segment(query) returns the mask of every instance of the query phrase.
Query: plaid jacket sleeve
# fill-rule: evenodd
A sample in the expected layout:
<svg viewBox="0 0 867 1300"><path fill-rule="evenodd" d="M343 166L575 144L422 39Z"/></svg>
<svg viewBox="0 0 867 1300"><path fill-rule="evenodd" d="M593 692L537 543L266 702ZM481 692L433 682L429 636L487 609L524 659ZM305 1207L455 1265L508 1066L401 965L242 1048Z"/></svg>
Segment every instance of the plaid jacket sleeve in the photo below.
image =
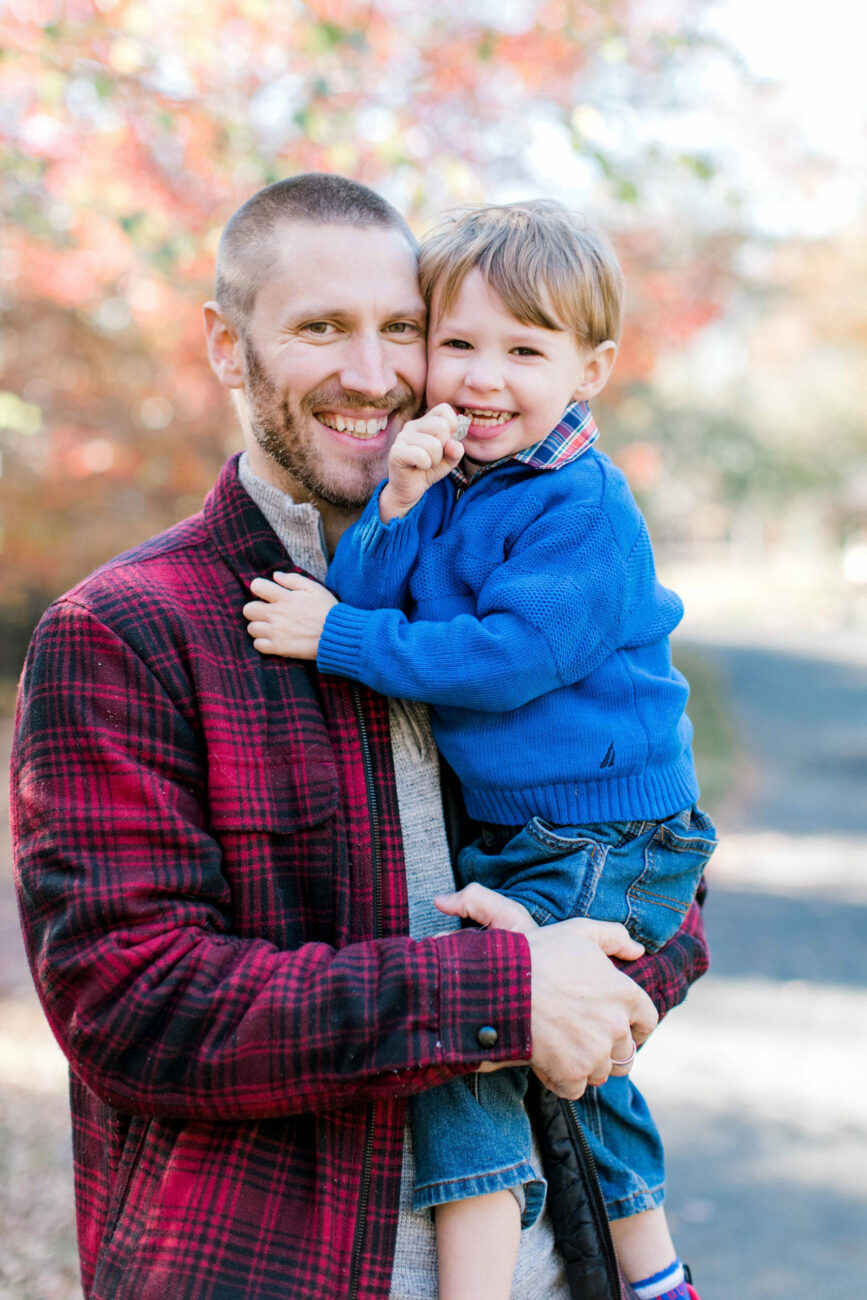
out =
<svg viewBox="0 0 867 1300"><path fill-rule="evenodd" d="M22 682L13 766L13 830L25 938L38 989L53 1030L79 1078L106 1103L128 1113L208 1119L256 1118L335 1107L419 1089L480 1060L525 1059L529 1054L529 957L521 935L468 933L416 943L399 936L344 944L311 940L283 946L267 939L273 911L274 868L263 836L236 835L244 869L232 883L224 870L225 845L210 830L203 737L196 733L196 714L180 708L168 684L181 665L164 660L161 670L89 609L68 598L49 610L35 636ZM333 819L281 839L281 852L295 853L308 871L317 854L332 862ZM494 1022L500 1030L496 1048L482 1053L474 1036L479 1025ZM321 928L333 942L334 924Z"/></svg>
<svg viewBox="0 0 867 1300"><path fill-rule="evenodd" d="M698 899L689 909L679 930L665 946L655 953L646 955L633 962L615 961L617 965L643 988L653 1002L661 1018L684 1000L691 984L705 973L709 967L709 953L701 907L706 893L704 881L699 890Z"/></svg>

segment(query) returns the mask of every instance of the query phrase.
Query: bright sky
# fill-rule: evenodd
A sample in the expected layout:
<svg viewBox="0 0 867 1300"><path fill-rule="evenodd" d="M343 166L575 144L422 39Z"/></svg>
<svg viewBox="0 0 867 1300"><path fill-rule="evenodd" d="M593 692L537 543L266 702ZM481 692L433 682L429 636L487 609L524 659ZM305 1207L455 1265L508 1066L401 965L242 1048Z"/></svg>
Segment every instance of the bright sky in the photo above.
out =
<svg viewBox="0 0 867 1300"><path fill-rule="evenodd" d="M821 237L857 222L867 206L867 75L863 69L867 44L867 5L864 0L815 0L808 9L804 0L712 0L700 11L704 28L740 54L748 71L764 85L753 94L726 60L686 61L683 110L605 111L605 88L597 88L596 103L579 107L581 133L601 148L629 160L630 148L639 152L649 142L660 141L674 153L707 155L720 171L720 187L706 187L707 222L724 210L721 186L728 180L755 229L771 235ZM569 202L592 188L594 176L592 163L577 157L565 132L545 119L538 121L532 153L541 187ZM642 204L654 203L650 176L644 174ZM698 193L691 196L693 218L700 220ZM659 200L662 208L676 200L664 189ZM519 6L522 0L500 0L501 5ZM497 197L519 198L522 191Z"/></svg>
<svg viewBox="0 0 867 1300"><path fill-rule="evenodd" d="M867 127L867 78L863 67L867 43L867 10L860 0L820 0L809 5L798 0L716 0L709 14L710 25L742 52L753 73L783 82L809 146L844 158L863 157Z"/></svg>
<svg viewBox="0 0 867 1300"><path fill-rule="evenodd" d="M741 53L750 71L779 84L777 107L755 121L755 135L750 131L742 141L741 151L750 185L753 217L759 227L778 234L796 233L821 236L856 220L867 202L867 79L864 72L864 53L867 48L867 10L861 0L821 0L808 6L803 0L715 0L707 15L708 25ZM799 139L807 153L821 154L832 164L813 186L800 192L789 188L784 156ZM779 138L781 170L772 166ZM760 147L763 131L771 146ZM780 135L781 119L789 128Z"/></svg>

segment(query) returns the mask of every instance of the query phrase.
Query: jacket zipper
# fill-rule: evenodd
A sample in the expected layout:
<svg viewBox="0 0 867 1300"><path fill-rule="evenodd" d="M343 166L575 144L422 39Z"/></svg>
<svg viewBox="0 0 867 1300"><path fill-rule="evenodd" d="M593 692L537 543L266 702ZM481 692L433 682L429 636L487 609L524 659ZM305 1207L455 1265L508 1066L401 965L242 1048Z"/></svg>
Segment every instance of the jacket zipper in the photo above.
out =
<svg viewBox="0 0 867 1300"><path fill-rule="evenodd" d="M596 1163L577 1115L574 1103L565 1102L564 1108L571 1131L591 1176L585 1183L603 1251L611 1292L611 1300L621 1300L622 1292L619 1269L616 1258L607 1215L599 1184Z"/></svg>
<svg viewBox="0 0 867 1300"><path fill-rule="evenodd" d="M356 684L352 682L351 690L361 749L371 834L373 865L373 938L381 938L381 855L379 810L367 729L359 690ZM348 1300L357 1300L360 1281L361 1254L365 1233L373 1162L375 1106L371 1102L367 1108L361 1187L359 1198L359 1209L352 1252Z"/></svg>

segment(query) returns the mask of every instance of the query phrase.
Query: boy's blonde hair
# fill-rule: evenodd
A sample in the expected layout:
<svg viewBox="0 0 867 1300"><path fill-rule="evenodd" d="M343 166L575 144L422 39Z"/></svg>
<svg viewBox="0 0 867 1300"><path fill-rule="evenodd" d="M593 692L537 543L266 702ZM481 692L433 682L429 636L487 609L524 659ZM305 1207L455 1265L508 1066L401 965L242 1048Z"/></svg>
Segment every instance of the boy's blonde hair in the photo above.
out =
<svg viewBox="0 0 867 1300"><path fill-rule="evenodd" d="M512 315L523 324L549 329L570 329L581 346L593 348L608 340L619 341L624 280L615 252L606 237L558 202L545 199L459 210L449 215L422 241L419 269L421 289L429 310L434 289L438 290L438 312L450 309L468 273L477 267Z"/></svg>

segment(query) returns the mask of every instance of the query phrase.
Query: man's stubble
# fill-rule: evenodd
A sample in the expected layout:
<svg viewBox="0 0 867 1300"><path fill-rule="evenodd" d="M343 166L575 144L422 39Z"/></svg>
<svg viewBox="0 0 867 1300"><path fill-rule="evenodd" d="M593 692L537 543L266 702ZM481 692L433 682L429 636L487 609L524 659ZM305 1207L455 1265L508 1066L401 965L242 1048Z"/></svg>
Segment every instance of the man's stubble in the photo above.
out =
<svg viewBox="0 0 867 1300"><path fill-rule="evenodd" d="M244 340L246 379L245 387L251 430L260 448L287 474L310 493L312 497L341 510L353 510L365 505L387 470L386 457L380 453L340 460L334 455L332 463L316 441L312 423L314 410L341 409L373 409L403 413L406 419L412 418L420 408L419 400L406 385L400 385L381 398L375 399L332 386L325 386L307 393L295 404L280 390L267 373L250 340Z"/></svg>

